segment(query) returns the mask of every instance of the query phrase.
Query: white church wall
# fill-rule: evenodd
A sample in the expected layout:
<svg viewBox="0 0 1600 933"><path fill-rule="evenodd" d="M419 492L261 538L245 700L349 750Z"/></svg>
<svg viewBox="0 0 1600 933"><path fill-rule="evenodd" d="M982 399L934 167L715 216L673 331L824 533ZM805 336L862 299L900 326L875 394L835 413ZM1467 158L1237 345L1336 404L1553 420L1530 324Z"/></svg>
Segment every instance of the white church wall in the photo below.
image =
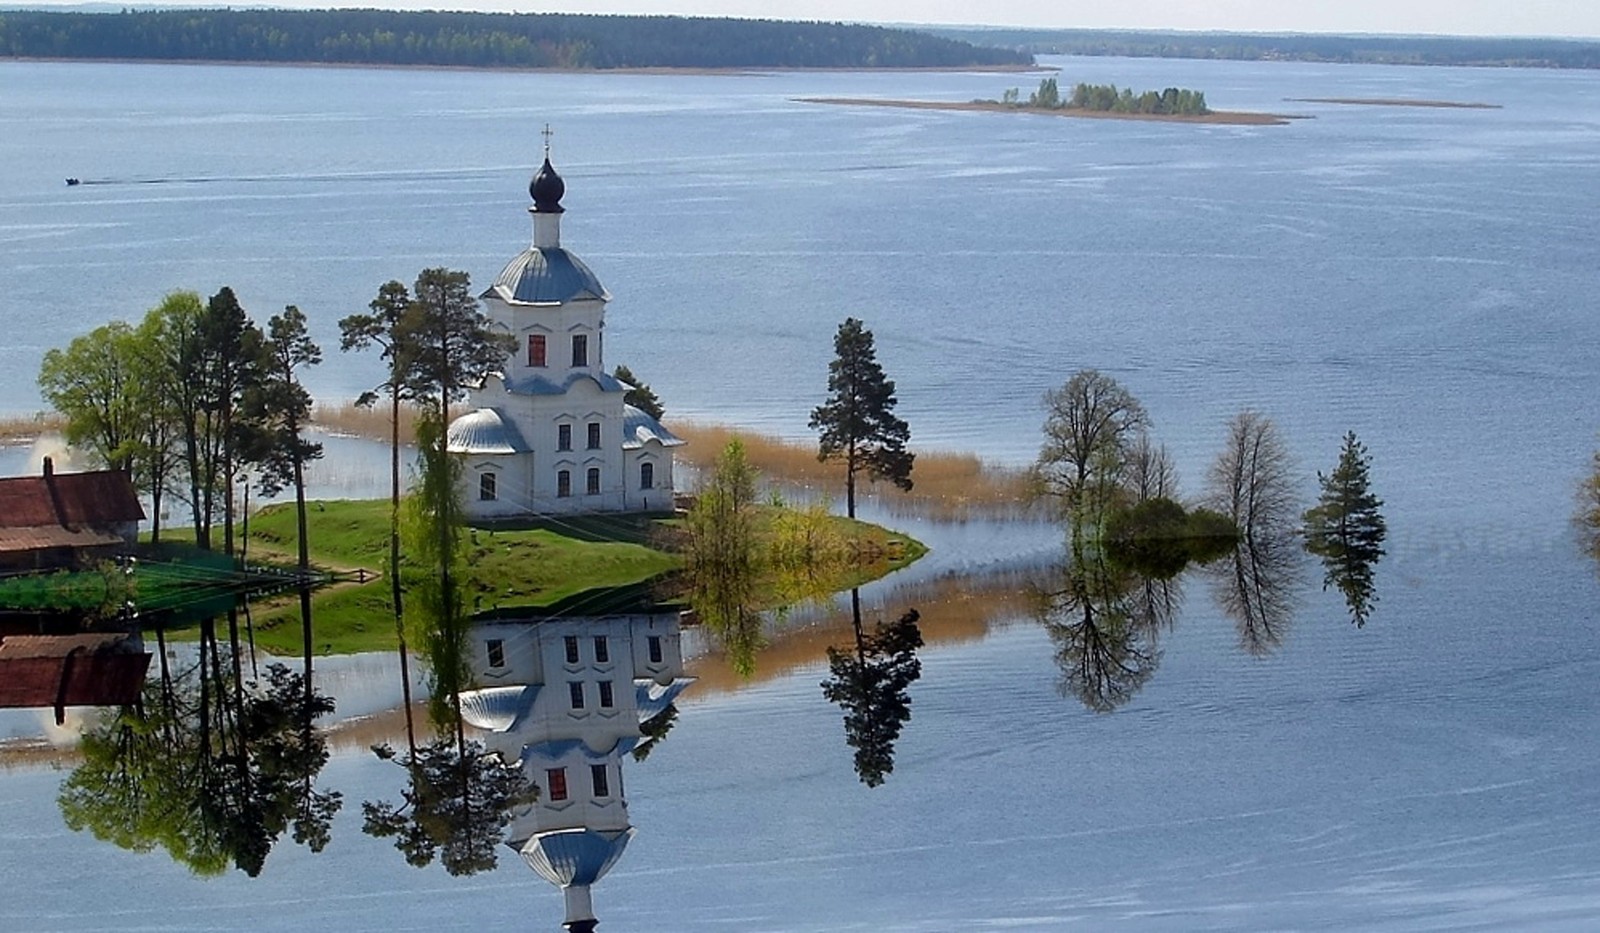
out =
<svg viewBox="0 0 1600 933"><path fill-rule="evenodd" d="M670 509L674 490L671 451L658 444L647 453L623 450L625 417L623 392L604 392L596 378L605 376L604 343L605 299L591 296L605 291L585 268L588 285L569 300L532 303L505 299L506 292L494 288L482 298L492 325L515 338L516 345L504 362L505 378L492 377L471 393L469 408L493 408L516 429L532 452L518 468L520 480L508 472L496 475L497 495L493 500L479 498L484 471L500 468L479 461L460 485L468 516L486 519L521 514L569 514ZM539 203L535 194L533 251L559 250L561 211L555 202ZM570 254L558 259L551 253L526 252L512 261L523 274L550 274L551 266L538 266L538 262L580 262ZM521 395L507 390L506 383L517 386L536 376L560 392ZM559 200L562 188L552 169L547 165L545 196ZM652 463L652 490L639 489L639 462Z"/></svg>
<svg viewBox="0 0 1600 933"><path fill-rule="evenodd" d="M640 448L624 451L623 488L624 508L633 511L663 512L670 511L673 505L674 493L671 483L671 456L658 442L652 441ZM647 488L642 483L643 468L647 463L651 469L651 486Z"/></svg>

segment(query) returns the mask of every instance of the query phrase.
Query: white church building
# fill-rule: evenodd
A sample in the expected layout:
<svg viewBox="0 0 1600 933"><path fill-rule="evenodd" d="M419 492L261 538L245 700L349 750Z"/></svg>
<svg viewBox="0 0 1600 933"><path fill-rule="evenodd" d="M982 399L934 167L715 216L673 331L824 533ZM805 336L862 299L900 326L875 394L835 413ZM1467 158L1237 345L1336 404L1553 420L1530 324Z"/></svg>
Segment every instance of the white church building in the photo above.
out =
<svg viewBox="0 0 1600 933"><path fill-rule="evenodd" d="M490 321L514 337L518 348L507 357L502 370L469 394L470 411L453 420L448 431L449 450L463 461L462 494L469 520L580 513L670 511L674 501L673 448L683 443L647 414L623 401L629 386L608 374L604 366L604 313L611 296L583 261L562 247L560 225L565 184L551 164L547 144L543 164L531 181L533 233L531 245L508 263L481 298Z"/></svg>
<svg viewBox="0 0 1600 933"><path fill-rule="evenodd" d="M643 608L605 616L488 620L476 622L471 631L474 675L481 688L462 693L463 720L485 733L485 746L522 770L526 779L540 790L537 802L512 810L506 841L538 875L562 891L565 911L563 928L574 933L591 933L597 925L590 889L616 865L635 831L629 818L622 765L644 738L644 725L667 715L670 704L694 680L683 676L679 612Z"/></svg>

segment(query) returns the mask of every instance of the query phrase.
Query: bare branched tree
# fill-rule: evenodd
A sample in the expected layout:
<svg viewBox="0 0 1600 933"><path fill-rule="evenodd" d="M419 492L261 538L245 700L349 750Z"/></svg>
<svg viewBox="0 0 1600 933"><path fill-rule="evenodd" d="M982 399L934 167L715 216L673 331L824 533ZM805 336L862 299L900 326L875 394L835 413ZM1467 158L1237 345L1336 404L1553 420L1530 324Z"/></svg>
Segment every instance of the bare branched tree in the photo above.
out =
<svg viewBox="0 0 1600 933"><path fill-rule="evenodd" d="M1292 472L1293 464L1281 435L1272 421L1261 413L1246 409L1229 422L1226 446L1210 471L1208 498L1211 506L1231 518L1247 541L1287 534L1295 525L1301 512Z"/></svg>
<svg viewBox="0 0 1600 933"><path fill-rule="evenodd" d="M1141 431L1134 440L1128 452L1125 480L1127 490L1133 495L1135 502L1144 502L1158 497L1176 501L1179 497L1176 469L1165 446L1154 443L1146 432Z"/></svg>

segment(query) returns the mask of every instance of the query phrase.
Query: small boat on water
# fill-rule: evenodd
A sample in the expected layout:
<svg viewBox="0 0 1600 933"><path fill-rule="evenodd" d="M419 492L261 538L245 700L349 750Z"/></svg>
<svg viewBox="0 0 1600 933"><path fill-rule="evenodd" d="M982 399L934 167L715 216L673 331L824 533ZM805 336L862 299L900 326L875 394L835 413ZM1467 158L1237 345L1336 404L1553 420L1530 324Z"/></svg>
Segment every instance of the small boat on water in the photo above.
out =
<svg viewBox="0 0 1600 933"><path fill-rule="evenodd" d="M81 180L76 177L68 177L65 181L67 186L76 186L81 184Z"/></svg>

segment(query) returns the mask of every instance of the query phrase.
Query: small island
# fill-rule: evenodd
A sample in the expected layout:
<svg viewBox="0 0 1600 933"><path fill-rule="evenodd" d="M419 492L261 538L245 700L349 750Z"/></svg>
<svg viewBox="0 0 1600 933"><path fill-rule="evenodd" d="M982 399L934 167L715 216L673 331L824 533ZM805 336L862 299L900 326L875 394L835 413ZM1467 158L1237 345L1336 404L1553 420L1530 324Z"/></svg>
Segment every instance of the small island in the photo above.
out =
<svg viewBox="0 0 1600 933"><path fill-rule="evenodd" d="M1069 97L1062 98L1057 78L1045 78L1026 101L1021 100L1019 88L1008 89L999 100L984 99L962 102L845 98L803 98L801 102L965 111L996 111L1038 113L1058 116L1233 125L1284 125L1296 117L1278 114L1211 110L1206 103L1204 93L1188 89L1172 88L1135 94L1130 88L1119 89L1114 85L1077 84Z"/></svg>

